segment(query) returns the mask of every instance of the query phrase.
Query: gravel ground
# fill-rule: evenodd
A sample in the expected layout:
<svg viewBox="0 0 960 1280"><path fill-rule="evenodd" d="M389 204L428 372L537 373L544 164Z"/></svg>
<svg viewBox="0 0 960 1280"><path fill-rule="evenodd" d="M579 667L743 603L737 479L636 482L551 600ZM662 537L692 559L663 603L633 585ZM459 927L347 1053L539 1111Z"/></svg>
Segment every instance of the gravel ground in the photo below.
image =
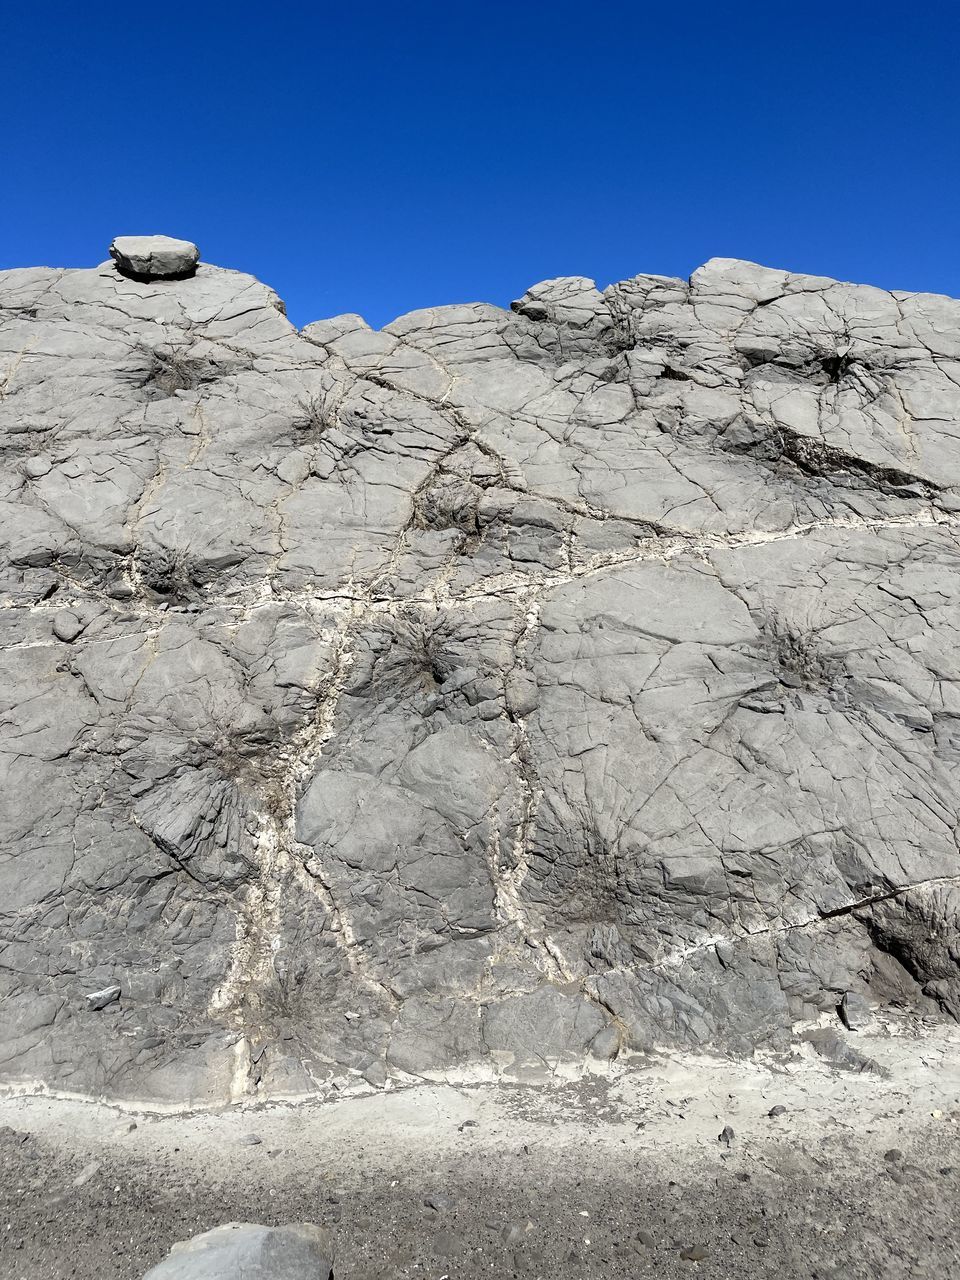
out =
<svg viewBox="0 0 960 1280"><path fill-rule="evenodd" d="M718 1277L946 1277L960 1274L960 1039L949 1037L886 1042L886 1074L840 1072L809 1060L781 1066L661 1060L642 1071L544 1085L432 1085L334 1103L246 1107L219 1114L148 1116L63 1099L6 1099L0 1111L0 1278L138 1279L176 1241L231 1219L278 1223L306 1220L335 1229L337 1280L349 1277Z"/></svg>

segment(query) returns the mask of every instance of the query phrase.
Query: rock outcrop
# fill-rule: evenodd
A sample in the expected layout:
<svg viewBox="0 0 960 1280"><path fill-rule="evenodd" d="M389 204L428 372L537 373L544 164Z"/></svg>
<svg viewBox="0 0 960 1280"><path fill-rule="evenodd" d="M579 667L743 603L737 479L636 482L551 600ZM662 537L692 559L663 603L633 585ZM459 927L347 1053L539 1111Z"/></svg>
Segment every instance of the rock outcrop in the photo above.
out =
<svg viewBox="0 0 960 1280"><path fill-rule="evenodd" d="M2 853L0 857L0 1040L4 1081L78 1093L177 1101L320 1091L333 1084L492 1068L511 1075L658 1046L776 1047L851 996L960 1017L960 304L714 259L686 281L641 275L601 291L581 277L537 284L510 311L480 303L414 312L375 332L353 314L293 329L274 293L249 277L203 264L186 280L133 280L110 262L94 270L14 270L0 275L0 417L3 433Z"/></svg>

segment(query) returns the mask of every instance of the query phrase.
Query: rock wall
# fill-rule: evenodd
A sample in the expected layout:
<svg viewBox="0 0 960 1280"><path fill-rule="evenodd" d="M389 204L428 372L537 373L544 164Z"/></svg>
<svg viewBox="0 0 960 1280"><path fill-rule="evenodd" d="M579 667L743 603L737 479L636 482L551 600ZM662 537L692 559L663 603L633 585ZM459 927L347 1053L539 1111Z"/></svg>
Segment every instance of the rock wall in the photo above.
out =
<svg viewBox="0 0 960 1280"><path fill-rule="evenodd" d="M0 274L3 649L0 655L0 1076L10 1086L176 1102L321 1090L348 1080L491 1069L511 1075L658 1046L784 1047L800 1025L836 1009L845 993L960 1017L960 302L850 285L719 259L684 280L642 275L602 290L574 277L536 284L509 312L483 303L418 311L375 332L353 314L293 329L274 293L250 277L203 264L184 279L130 278L112 261L94 270L16 270Z"/></svg>

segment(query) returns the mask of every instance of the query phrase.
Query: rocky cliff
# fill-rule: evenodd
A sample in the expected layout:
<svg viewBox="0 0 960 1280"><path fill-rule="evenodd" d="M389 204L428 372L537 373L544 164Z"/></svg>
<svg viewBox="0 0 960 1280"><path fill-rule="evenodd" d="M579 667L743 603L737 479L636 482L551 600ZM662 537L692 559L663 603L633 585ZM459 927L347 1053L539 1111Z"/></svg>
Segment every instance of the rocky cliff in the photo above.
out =
<svg viewBox="0 0 960 1280"><path fill-rule="evenodd" d="M0 273L3 607L0 860L0 1072L6 1084L168 1102L318 1091L351 1080L492 1070L511 1075L656 1047L776 1048L848 999L960 1017L960 304L714 259L685 280L642 275L601 290L582 277L538 283L508 311L483 303L418 311L376 331L352 314L294 329L271 290L235 271L173 261L125 247L99 269Z"/></svg>

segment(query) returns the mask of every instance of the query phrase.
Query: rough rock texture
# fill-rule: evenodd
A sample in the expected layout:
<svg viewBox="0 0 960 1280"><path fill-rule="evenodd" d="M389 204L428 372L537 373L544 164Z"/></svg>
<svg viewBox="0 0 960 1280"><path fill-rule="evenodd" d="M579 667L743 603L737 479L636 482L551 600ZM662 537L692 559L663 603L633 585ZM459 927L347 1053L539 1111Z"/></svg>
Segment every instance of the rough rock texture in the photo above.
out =
<svg viewBox="0 0 960 1280"><path fill-rule="evenodd" d="M199 260L199 250L193 243L164 236L117 237L110 246L110 254L122 274L144 282L154 279L175 279L186 278L194 274Z"/></svg>
<svg viewBox="0 0 960 1280"><path fill-rule="evenodd" d="M375 332L352 314L294 330L275 295L251 278L202 264L187 281L138 283L108 264L94 270L13 270L0 276L0 417L3 433L2 837L0 841L0 1070L9 1083L43 1080L53 1090L181 1101L322 1090L350 1079L488 1068L510 1073L665 1044L751 1051L837 1010L846 993L960 1017L960 303L713 260L686 281L643 275L600 291L580 277L537 284L508 312L483 303L418 311Z"/></svg>
<svg viewBox="0 0 960 1280"><path fill-rule="evenodd" d="M229 1223L174 1245L166 1259L148 1272L143 1280L332 1280L333 1273L329 1249L329 1233L309 1224L281 1227L271 1227L248 1223Z"/></svg>

